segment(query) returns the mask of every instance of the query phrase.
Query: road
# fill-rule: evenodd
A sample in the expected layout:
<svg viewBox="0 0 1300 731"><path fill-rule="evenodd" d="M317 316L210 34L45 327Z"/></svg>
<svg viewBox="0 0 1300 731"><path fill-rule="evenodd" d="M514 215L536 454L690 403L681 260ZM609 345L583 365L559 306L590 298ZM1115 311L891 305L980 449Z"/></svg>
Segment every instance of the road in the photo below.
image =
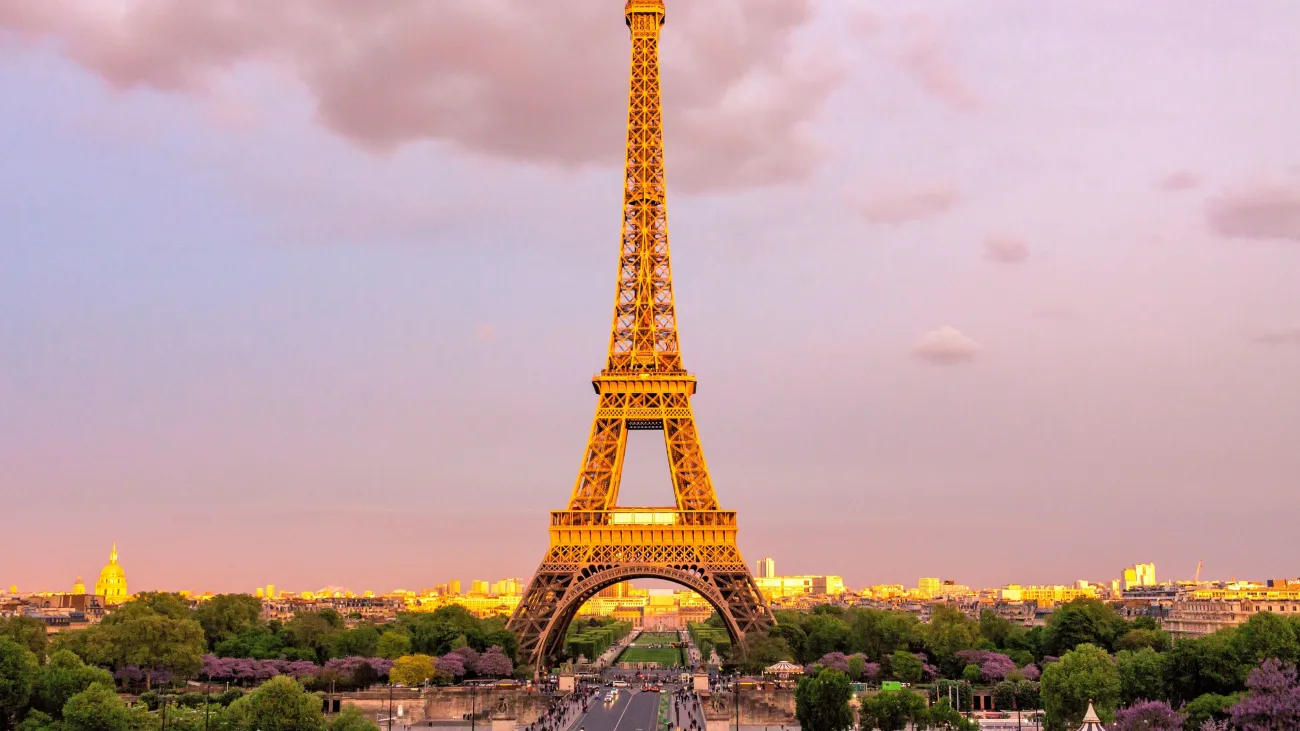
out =
<svg viewBox="0 0 1300 731"><path fill-rule="evenodd" d="M588 731L658 731L656 723L661 693L643 692L629 688L619 689L618 697L614 703L606 704L603 699L609 688L601 688L601 694L590 703L588 712L579 717L573 728Z"/></svg>

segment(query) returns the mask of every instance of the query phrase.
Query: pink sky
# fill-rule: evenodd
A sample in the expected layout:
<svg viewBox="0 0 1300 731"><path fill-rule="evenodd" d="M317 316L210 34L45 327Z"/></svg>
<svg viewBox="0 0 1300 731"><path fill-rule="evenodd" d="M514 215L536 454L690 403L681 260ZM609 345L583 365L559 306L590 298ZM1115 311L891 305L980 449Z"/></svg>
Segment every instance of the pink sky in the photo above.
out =
<svg viewBox="0 0 1300 731"><path fill-rule="evenodd" d="M1055 4L1018 0L903 2L669 0L663 50L670 221L685 364L701 378L696 413L721 503L740 512L746 558L774 557L783 573L839 573L854 587L936 575L978 585L1112 579L1124 565L1154 559L1163 577L1188 578L1203 558L1207 577L1264 578L1300 574L1300 209L1300 5L1284 0ZM530 574L545 549L546 511L565 505L595 405L587 380L604 360L615 267L628 42L617 0L423 2L104 0L0 1L0 212L7 224L0 275L0 584L56 589L96 574L115 539L133 589L403 588ZM622 497L628 505L672 500L661 443L652 433L632 443Z"/></svg>

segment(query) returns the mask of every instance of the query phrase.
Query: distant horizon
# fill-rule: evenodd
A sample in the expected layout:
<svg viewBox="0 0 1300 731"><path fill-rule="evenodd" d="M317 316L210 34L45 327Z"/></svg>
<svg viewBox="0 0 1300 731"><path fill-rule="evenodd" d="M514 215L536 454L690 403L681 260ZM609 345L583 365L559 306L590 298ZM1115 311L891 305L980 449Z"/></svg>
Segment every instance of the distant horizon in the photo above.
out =
<svg viewBox="0 0 1300 731"><path fill-rule="evenodd" d="M482 579L490 584L503 579L517 578L530 579L532 572L495 575L451 576L419 584L397 585L384 589L338 582L329 582L309 587L299 587L268 581L241 589L227 586L217 589L198 586L171 586L151 585L137 587L130 567L120 555L119 562L125 570L131 593L154 591L172 592L253 594L269 585L274 586L278 593L286 592L297 594L335 588L358 594L371 591L378 595L385 595L395 591L422 591L457 579L461 581L461 595L469 594L470 582ZM1143 561L1124 565L1114 576L1104 579L1079 576L1068 580L1030 581L1011 579L994 584L980 584L940 573L924 574L902 581L870 581L861 585L844 578L847 591L856 593L876 585L901 585L907 588L916 588L918 579L924 577L938 578L974 589L994 589L1013 584L1025 586L1069 586L1080 580L1109 588L1111 580L1122 580L1122 570ZM1262 583L1268 580L1300 578L1300 565L1287 572L1261 577L1250 576L1214 577L1202 571L1201 582L1253 581ZM634 579L629 583L639 588L649 588L652 593L687 589L668 581L655 579ZM0 590L16 585L21 593L57 593L70 591L73 581L63 588L51 587L32 588L0 578ZM1156 578L1160 584L1192 580L1192 574L1170 577L1162 572L1160 564L1156 561ZM843 576L832 572L782 572L780 560L774 557L778 576L818 575ZM97 568L93 573L79 575L89 592L100 572ZM755 563L766 555L750 562L751 573Z"/></svg>
<svg viewBox="0 0 1300 731"><path fill-rule="evenodd" d="M739 513L739 546L751 568L766 552L784 575L831 573L858 587L936 575L973 586L1107 581L1133 561L1155 561L1162 575L1268 578L1295 575L1300 471L1300 84L1300 3L1148 0L850 3L670 0L661 45L668 222L682 362L700 381L691 405L719 503ZM279 14L245 1L214 15L203 2L0 3L0 98L23 100L4 114L0 169L5 232L0 280L0 581L25 586L92 582L115 539L132 589L250 590L247 582L428 587L448 576L532 575L548 546L548 511L567 506L593 420L591 377L606 361L620 242L630 43L621 2L447 0L429 14L417 3L308 3ZM618 498L631 506L673 501L662 434L632 432Z"/></svg>

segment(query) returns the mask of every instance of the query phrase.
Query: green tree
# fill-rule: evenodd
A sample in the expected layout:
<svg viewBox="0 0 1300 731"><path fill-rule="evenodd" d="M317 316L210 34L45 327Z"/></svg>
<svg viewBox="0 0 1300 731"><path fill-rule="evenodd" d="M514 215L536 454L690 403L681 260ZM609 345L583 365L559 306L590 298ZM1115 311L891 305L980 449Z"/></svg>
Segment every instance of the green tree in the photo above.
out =
<svg viewBox="0 0 1300 731"><path fill-rule="evenodd" d="M12 728L20 713L28 706L39 670L39 665L36 655L27 647L7 637L0 637L0 728Z"/></svg>
<svg viewBox="0 0 1300 731"><path fill-rule="evenodd" d="M1126 707L1140 700L1164 700L1168 695L1165 680L1164 656L1149 647L1142 647L1139 651L1121 650L1114 658L1122 689L1121 700Z"/></svg>
<svg viewBox="0 0 1300 731"><path fill-rule="evenodd" d="M414 687L428 682L434 677L436 670L436 659L426 654L415 654L397 658L394 662L389 674L390 682L397 683Z"/></svg>
<svg viewBox="0 0 1300 731"><path fill-rule="evenodd" d="M1037 687L1034 682L1023 680L1005 680L998 683L994 686L993 693L994 707L1001 711L1016 710L1028 710L1037 708L1039 701Z"/></svg>
<svg viewBox="0 0 1300 731"><path fill-rule="evenodd" d="M1222 695L1209 693L1199 696L1186 704L1181 711L1187 715L1184 727L1190 731L1198 731L1208 720L1225 721L1229 716L1229 709L1241 700L1243 694Z"/></svg>
<svg viewBox="0 0 1300 731"><path fill-rule="evenodd" d="M1247 621L1236 627L1232 634L1232 646L1239 660L1247 667L1254 667L1266 659L1275 658L1287 662L1294 662L1300 658L1300 640L1292 623L1280 615L1269 612L1259 612L1252 615Z"/></svg>
<svg viewBox="0 0 1300 731"><path fill-rule="evenodd" d="M38 710L29 710L23 720L16 727L17 731L61 731L63 725L47 714Z"/></svg>
<svg viewBox="0 0 1300 731"><path fill-rule="evenodd" d="M306 691L297 681L285 676L276 676L251 693L233 702L229 707L227 713L232 731L324 731L325 727L320 698Z"/></svg>
<svg viewBox="0 0 1300 731"><path fill-rule="evenodd" d="M1013 635L1023 634L1024 630L990 609L985 609L980 613L979 624L980 634L997 648L1005 648Z"/></svg>
<svg viewBox="0 0 1300 731"><path fill-rule="evenodd" d="M16 616L8 619L0 617L0 637L7 637L25 646L36 656L39 661L45 659L48 642L48 635L45 623L36 618L24 616Z"/></svg>
<svg viewBox="0 0 1300 731"><path fill-rule="evenodd" d="M378 726L366 718L358 707L349 705L343 707L340 713L331 720L328 727L329 731L380 731Z"/></svg>
<svg viewBox="0 0 1300 731"><path fill-rule="evenodd" d="M1137 650L1143 648L1150 648L1158 652L1167 652L1172 645L1169 633L1159 629L1149 629L1141 628L1130 630L1117 639L1114 646L1116 650Z"/></svg>
<svg viewBox="0 0 1300 731"><path fill-rule="evenodd" d="M81 630L70 630L57 633L50 643L50 652L55 653L61 650L67 650L75 654L88 664L102 666L113 665L115 649L110 635L110 630L101 623Z"/></svg>
<svg viewBox="0 0 1300 731"><path fill-rule="evenodd" d="M213 652L220 657L232 657L262 659L277 659L284 655L286 643L283 635L273 631L268 627L258 625L246 628L238 634L217 642ZM308 651L311 660L315 657L314 651Z"/></svg>
<svg viewBox="0 0 1300 731"><path fill-rule="evenodd" d="M981 670L979 665L973 664L968 664L964 666L961 675L962 679L974 685L979 683L981 679Z"/></svg>
<svg viewBox="0 0 1300 731"><path fill-rule="evenodd" d="M67 650L59 650L54 653L47 664L40 669L35 682L32 706L56 718L61 717L63 708L69 699L82 692L97 682L110 687L114 685L113 677L109 672L99 667L86 665L80 657Z"/></svg>
<svg viewBox="0 0 1300 731"><path fill-rule="evenodd" d="M865 608L855 608L849 615L850 628L853 633L853 649L860 651L871 661L882 662L899 649L921 650L920 634L922 626L917 618L909 612L871 609Z"/></svg>
<svg viewBox="0 0 1300 731"><path fill-rule="evenodd" d="M946 699L941 699L930 707L925 714L929 727L943 731L979 731L979 725L978 721L967 719L957 710L950 705Z"/></svg>
<svg viewBox="0 0 1300 731"><path fill-rule="evenodd" d="M919 725L926 722L927 714L926 704L923 697L907 689L895 691L882 691L867 698L862 704L860 712L862 727L866 729L879 729L879 731L901 731L910 723Z"/></svg>
<svg viewBox="0 0 1300 731"><path fill-rule="evenodd" d="M136 616L107 626L114 651L115 666L137 666L144 669L164 669L182 677L190 677L201 669L206 643L201 626L193 619L174 619L155 612ZM151 681L146 674L146 689L151 688Z"/></svg>
<svg viewBox="0 0 1300 731"><path fill-rule="evenodd" d="M957 652L977 648L983 641L978 622L968 617L957 608L943 605L932 606L930 622L924 626L923 633L924 644L939 665L945 675L951 677L961 672L965 665L957 657Z"/></svg>
<svg viewBox="0 0 1300 731"><path fill-rule="evenodd" d="M136 612L152 612L172 619L181 620L193 618L189 600L177 593L161 592L143 592L133 595L130 601L120 606L107 616L104 621L112 623L114 617L127 618L134 616Z"/></svg>
<svg viewBox="0 0 1300 731"><path fill-rule="evenodd" d="M747 634L746 639L745 655L739 666L741 672L747 674L760 674L763 669L781 660L793 660L794 656L792 651L783 638L774 635L761 633L754 633L752 637Z"/></svg>
<svg viewBox="0 0 1300 731"><path fill-rule="evenodd" d="M1166 681L1171 701L1176 704L1185 702L1208 693L1227 695L1244 689L1245 673L1249 666L1243 667L1236 654L1231 630L1222 630L1213 634L1194 639L1179 639L1165 656L1166 670Z"/></svg>
<svg viewBox="0 0 1300 731"><path fill-rule="evenodd" d="M807 636L803 647L810 657L819 658L831 652L849 652L850 638L850 632L848 624L842 619L834 615L822 613L810 616L805 625Z"/></svg>
<svg viewBox="0 0 1300 731"><path fill-rule="evenodd" d="M210 647L215 648L218 643L240 635L248 630L259 626L263 600L246 594L220 594L202 602L194 611L194 618L201 626Z"/></svg>
<svg viewBox="0 0 1300 731"><path fill-rule="evenodd" d="M891 674L900 681L913 684L920 682L924 675L923 662L912 653L902 649L894 652L890 659Z"/></svg>
<svg viewBox="0 0 1300 731"><path fill-rule="evenodd" d="M118 697L111 685L96 683L69 699L63 709L63 725L66 731L133 731L134 714Z"/></svg>
<svg viewBox="0 0 1300 731"><path fill-rule="evenodd" d="M331 609L320 612L300 612L284 625L284 631L289 643L294 647L311 651L315 656L316 660L322 662L328 659L330 647L334 636L338 630L326 612L331 612L335 618L338 616Z"/></svg>
<svg viewBox="0 0 1300 731"><path fill-rule="evenodd" d="M404 655L410 654L411 646L410 636L405 633L398 631L386 631L381 634L377 643L377 656L394 660Z"/></svg>
<svg viewBox="0 0 1300 731"><path fill-rule="evenodd" d="M852 692L848 677L844 673L831 669L823 669L814 676L801 678L795 690L796 716L802 729L806 731L845 731L853 726L853 712L849 705Z"/></svg>
<svg viewBox="0 0 1300 731"><path fill-rule="evenodd" d="M1112 649L1117 638L1127 631L1128 625L1111 606L1099 600L1090 598L1079 598L1062 605L1049 615L1043 638L1043 652L1048 655L1061 656L1078 645L1087 643L1108 650Z"/></svg>
<svg viewBox="0 0 1300 731"><path fill-rule="evenodd" d="M1078 727L1090 701L1103 721L1112 720L1121 692L1119 675L1114 662L1106 651L1096 646L1085 643L1068 652L1057 662L1048 664L1043 671L1041 682L1041 693L1047 715L1047 731L1059 731Z"/></svg>
<svg viewBox="0 0 1300 731"><path fill-rule="evenodd" d="M332 637L330 644L332 657L346 657L351 656L372 657L376 655L380 633L373 625L365 624L352 629L339 632Z"/></svg>

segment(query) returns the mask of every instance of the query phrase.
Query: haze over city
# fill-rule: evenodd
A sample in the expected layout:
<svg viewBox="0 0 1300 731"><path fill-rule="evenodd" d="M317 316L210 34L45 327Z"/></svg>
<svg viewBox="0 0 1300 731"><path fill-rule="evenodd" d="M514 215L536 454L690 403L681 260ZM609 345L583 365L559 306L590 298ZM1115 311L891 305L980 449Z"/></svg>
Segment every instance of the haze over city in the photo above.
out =
<svg viewBox="0 0 1300 731"><path fill-rule="evenodd" d="M678 4L663 36L667 163L677 311L686 367L701 379L695 411L720 503L741 515L739 546L750 560L774 555L788 574L839 574L852 588L940 575L973 586L1107 580L1137 561L1156 561L1165 577L1255 578L1294 575L1300 495L1300 107L1299 4L1276 2L927 3L920 12L883 3L791 2ZM605 362L616 251L628 60L618 2L508 3L510 14L470 0L357 14L337 4L232 2L220 18L196 3L0 2L0 255L0 582L52 589L98 572L116 540L135 590L249 591L268 582L299 590L334 585L377 590L531 574L547 544L546 511L565 507L591 423L591 376ZM666 505L673 499L660 434L633 434L620 503Z"/></svg>

